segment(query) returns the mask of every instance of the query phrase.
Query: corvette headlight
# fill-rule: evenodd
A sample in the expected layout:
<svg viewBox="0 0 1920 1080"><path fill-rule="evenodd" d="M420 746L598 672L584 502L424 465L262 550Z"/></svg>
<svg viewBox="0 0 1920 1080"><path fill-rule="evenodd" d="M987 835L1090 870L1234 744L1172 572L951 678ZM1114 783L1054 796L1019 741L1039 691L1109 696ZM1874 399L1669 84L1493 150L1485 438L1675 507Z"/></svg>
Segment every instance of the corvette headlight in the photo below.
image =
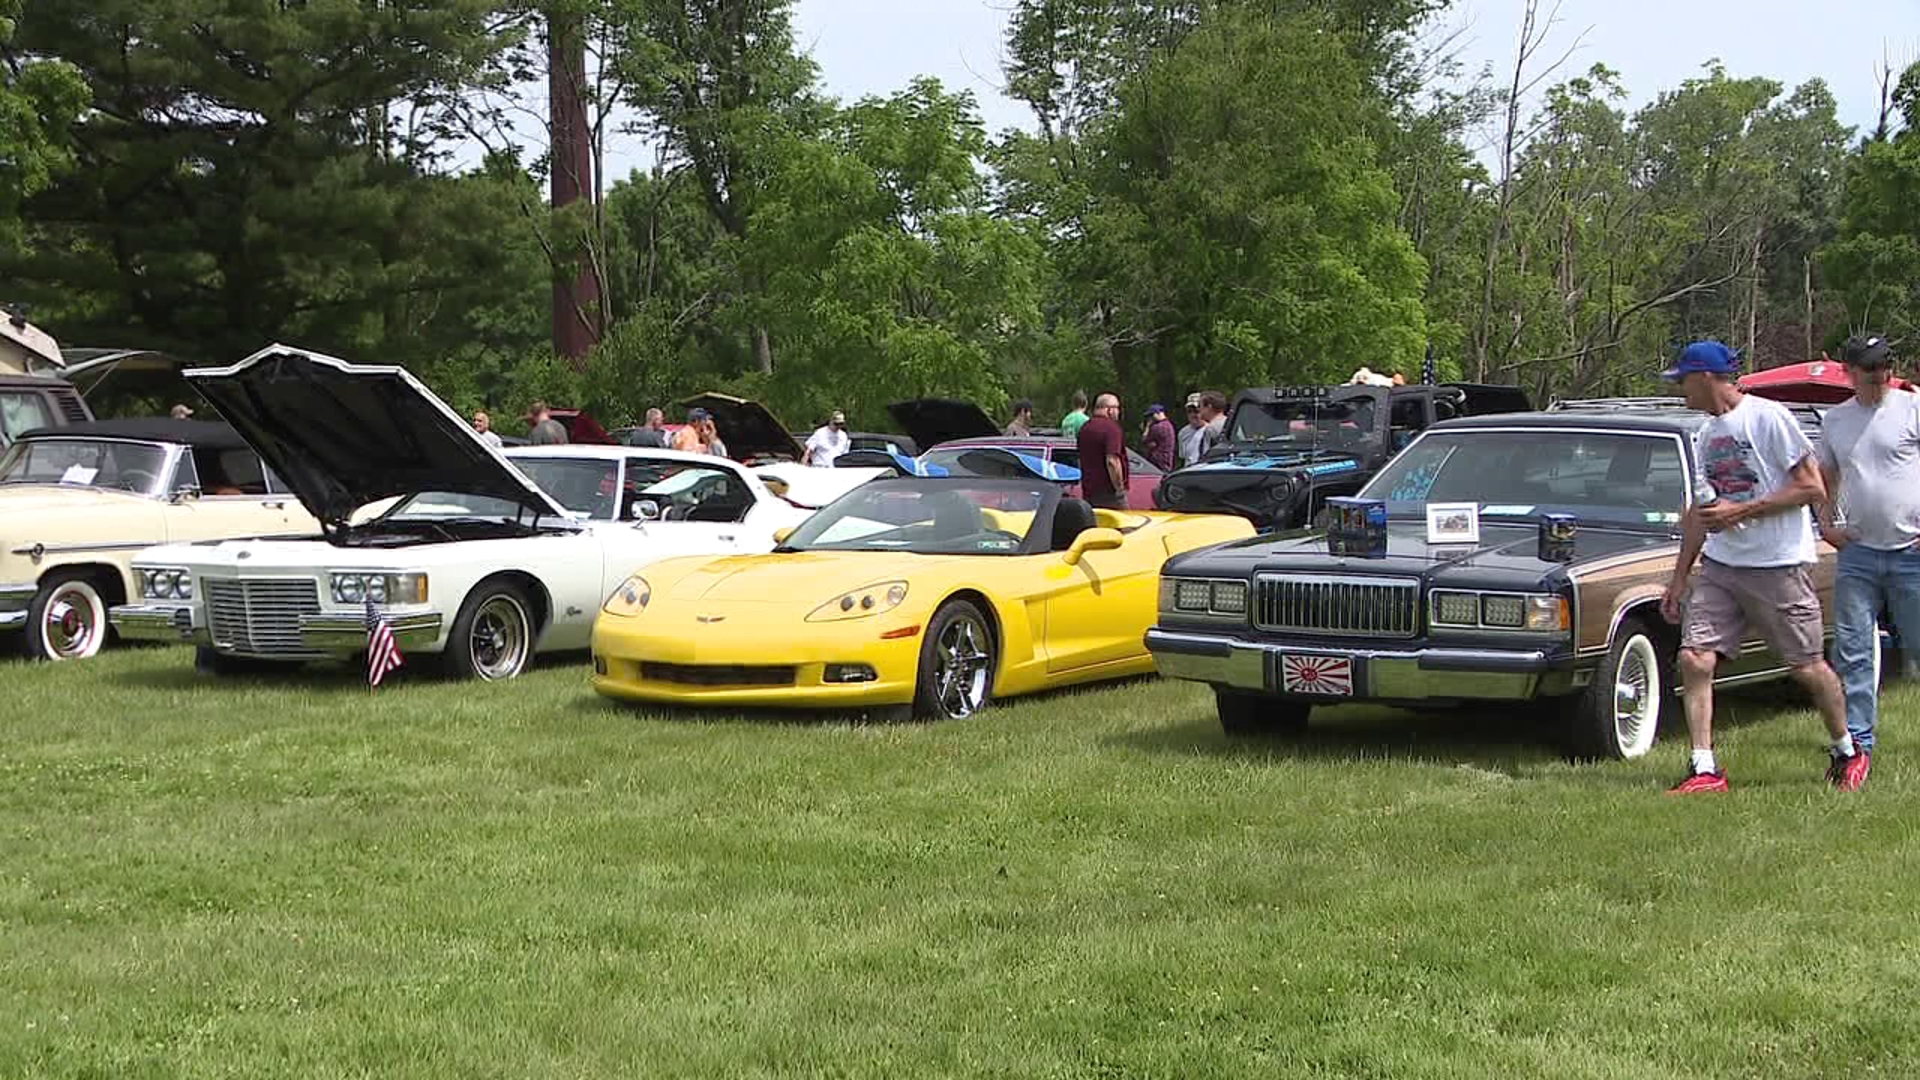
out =
<svg viewBox="0 0 1920 1080"><path fill-rule="evenodd" d="M428 575L421 573L333 573L330 578L331 592L335 603L358 604L370 599L377 604L421 604L427 602L429 594Z"/></svg>
<svg viewBox="0 0 1920 1080"><path fill-rule="evenodd" d="M137 571L143 599L167 600L172 599L188 600L193 597L191 573L185 569L167 568L142 568Z"/></svg>
<svg viewBox="0 0 1920 1080"><path fill-rule="evenodd" d="M907 583L896 581L880 583L846 593L822 605L807 617L808 622L823 622L863 618L891 611L905 601L908 591Z"/></svg>
<svg viewBox="0 0 1920 1080"><path fill-rule="evenodd" d="M603 613L621 617L636 617L645 610L651 599L650 585L641 577L636 575L630 577L619 586L603 605Z"/></svg>

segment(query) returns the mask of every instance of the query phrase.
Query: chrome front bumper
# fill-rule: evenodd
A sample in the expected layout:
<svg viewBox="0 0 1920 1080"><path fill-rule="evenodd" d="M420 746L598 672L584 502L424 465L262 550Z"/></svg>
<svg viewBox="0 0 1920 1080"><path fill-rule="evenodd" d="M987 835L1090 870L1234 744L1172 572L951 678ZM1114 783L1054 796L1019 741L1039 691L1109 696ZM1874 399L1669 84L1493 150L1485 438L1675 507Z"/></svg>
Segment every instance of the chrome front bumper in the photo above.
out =
<svg viewBox="0 0 1920 1080"><path fill-rule="evenodd" d="M1556 657L1540 649L1503 650L1432 648L1397 650L1363 647L1285 646L1249 641L1226 635L1153 628L1144 639L1162 676L1236 689L1281 694L1273 674L1280 655L1339 657L1355 660L1353 695L1337 698L1318 695L1285 695L1299 699L1334 703L1372 701L1388 702L1513 701L1571 693L1576 686L1576 674L1571 657Z"/></svg>
<svg viewBox="0 0 1920 1080"><path fill-rule="evenodd" d="M174 643L187 642L199 645L211 644L204 623L197 621L198 606L188 603L147 602L113 607L109 614L110 623L123 639Z"/></svg>
<svg viewBox="0 0 1920 1080"><path fill-rule="evenodd" d="M320 652L349 655L365 650L369 641L365 615L343 615L321 614L301 616L299 623L300 636L304 647ZM399 648L404 652L423 650L437 643L442 634L443 616L436 612L401 615L388 615L387 622Z"/></svg>
<svg viewBox="0 0 1920 1080"><path fill-rule="evenodd" d="M38 586L34 584L0 585L0 632L22 629L28 621L31 606L38 591Z"/></svg>
<svg viewBox="0 0 1920 1080"><path fill-rule="evenodd" d="M204 620L204 608L196 603L146 603L113 607L109 617L122 638L210 646L214 644ZM304 648L314 653L352 655L367 648L367 628L363 614L308 614L299 619L299 635ZM437 612L387 616L396 641L403 652L426 649L439 641L444 618Z"/></svg>

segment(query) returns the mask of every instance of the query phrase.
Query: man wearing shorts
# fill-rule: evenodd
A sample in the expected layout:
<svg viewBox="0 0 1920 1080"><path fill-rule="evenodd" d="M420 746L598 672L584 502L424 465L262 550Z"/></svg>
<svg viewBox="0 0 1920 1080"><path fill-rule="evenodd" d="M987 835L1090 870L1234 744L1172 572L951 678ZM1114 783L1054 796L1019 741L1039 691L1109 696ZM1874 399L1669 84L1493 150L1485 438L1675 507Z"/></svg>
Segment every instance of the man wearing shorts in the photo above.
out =
<svg viewBox="0 0 1920 1080"><path fill-rule="evenodd" d="M1835 760L1828 779L1842 791L1858 791L1866 781L1875 744L1878 690L1874 652L1879 634L1878 612L1887 610L1910 657L1920 659L1920 534L1920 395L1888 388L1892 359L1888 343L1880 337L1850 338L1843 353L1846 372L1856 391L1855 397L1826 413L1819 459L1829 497L1818 509L1824 538L1839 551L1834 597L1836 632L1833 657L1843 684L1848 729L1856 754ZM1844 503L1846 523L1835 520L1836 503Z"/></svg>
<svg viewBox="0 0 1920 1080"><path fill-rule="evenodd" d="M1695 435L1695 464L1705 481L1685 519L1683 547L1661 605L1666 617L1683 625L1679 661L1692 753L1690 775L1669 791L1676 795L1726 792L1729 784L1714 757L1712 737L1713 680L1720 658L1736 659L1749 630L1762 637L1810 693L1828 728L1833 758L1850 758L1856 752L1847 731L1840 684L1824 659L1821 609L1807 568L1817 560L1809 506L1826 498L1812 444L1784 405L1744 394L1735 383L1737 365L1732 351L1717 341L1689 345L1665 378L1680 383L1688 404L1712 417ZM1704 564L1688 586L1695 560L1704 554Z"/></svg>

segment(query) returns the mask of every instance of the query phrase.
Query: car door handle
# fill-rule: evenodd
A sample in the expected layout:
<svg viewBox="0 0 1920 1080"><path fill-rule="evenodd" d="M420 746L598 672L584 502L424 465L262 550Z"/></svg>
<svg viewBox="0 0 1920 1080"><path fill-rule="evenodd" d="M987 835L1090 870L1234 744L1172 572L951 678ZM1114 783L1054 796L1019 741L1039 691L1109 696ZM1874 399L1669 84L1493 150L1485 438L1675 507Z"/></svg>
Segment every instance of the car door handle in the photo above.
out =
<svg viewBox="0 0 1920 1080"><path fill-rule="evenodd" d="M725 542L731 542L735 540L735 535L731 534L720 534L718 537L719 540Z"/></svg>

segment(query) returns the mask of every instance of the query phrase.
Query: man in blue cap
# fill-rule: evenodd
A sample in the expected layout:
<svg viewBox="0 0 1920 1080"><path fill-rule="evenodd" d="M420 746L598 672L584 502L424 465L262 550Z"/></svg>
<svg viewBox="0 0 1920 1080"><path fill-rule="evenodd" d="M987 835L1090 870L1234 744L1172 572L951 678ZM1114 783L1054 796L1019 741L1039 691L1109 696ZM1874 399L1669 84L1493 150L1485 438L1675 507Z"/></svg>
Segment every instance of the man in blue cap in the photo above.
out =
<svg viewBox="0 0 1920 1080"><path fill-rule="evenodd" d="M1663 377L1680 384L1688 405L1711 416L1695 434L1694 463L1701 476L1684 524L1682 549L1662 602L1663 615L1683 627L1679 661L1692 754L1690 775L1670 791L1671 795L1727 792L1728 780L1714 758L1712 738L1713 680L1720 658L1736 659L1749 627L1758 632L1811 695L1827 725L1833 759L1851 758L1856 751L1847 732L1840 684L1823 657L1822 611L1807 568L1817 559L1810 507L1826 497L1813 446L1789 410L1776 402L1747 395L1736 385L1737 357L1717 340L1689 345ZM1692 576L1694 562L1704 554L1700 574Z"/></svg>

